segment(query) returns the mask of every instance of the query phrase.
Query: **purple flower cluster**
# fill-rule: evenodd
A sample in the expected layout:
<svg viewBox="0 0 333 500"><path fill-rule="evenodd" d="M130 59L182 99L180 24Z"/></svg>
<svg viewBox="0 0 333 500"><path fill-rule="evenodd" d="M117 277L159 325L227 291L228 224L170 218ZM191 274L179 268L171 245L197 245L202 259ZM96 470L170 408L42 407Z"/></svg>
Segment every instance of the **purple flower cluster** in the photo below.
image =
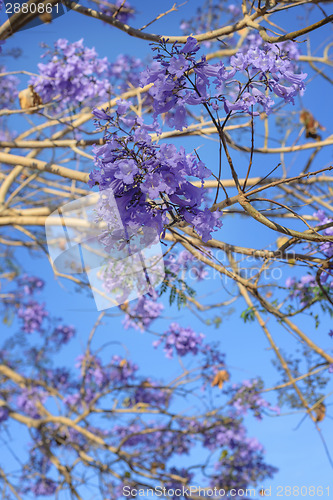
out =
<svg viewBox="0 0 333 500"><path fill-rule="evenodd" d="M255 104L261 104L267 113L269 109L274 102L261 91L256 86L263 86L273 92L277 96L283 98L286 102L290 102L294 103L294 97L298 94L302 95L305 88L303 81L308 75L304 73L294 73L295 67L286 54L286 51L282 52L278 45L264 44L262 48L256 47L251 47L245 52L240 52L231 58L231 66L238 71L246 71L251 79L257 78L255 87L252 83L247 87L252 92L246 91L233 104L225 101L226 111L238 109L245 111ZM242 108L244 99L249 102ZM272 76L270 78L266 77L268 73Z"/></svg>
<svg viewBox="0 0 333 500"><path fill-rule="evenodd" d="M157 387L157 383L150 379L146 379L137 389L136 387L134 394L132 399L131 397L131 404L134 405L140 403L148 404L153 407L165 408L169 402L171 394L170 391L164 390Z"/></svg>
<svg viewBox="0 0 333 500"><path fill-rule="evenodd" d="M214 477L211 481L211 486L228 490L233 489L246 489L249 483L253 483L253 479L260 481L265 478L270 478L276 473L278 469L265 463L264 458L264 451L262 445L254 438L247 437L243 426L239 426L237 430L229 439L227 443L228 448L224 448L219 461L215 463Z"/></svg>
<svg viewBox="0 0 333 500"><path fill-rule="evenodd" d="M63 344L68 343L75 334L76 332L75 328L72 326L59 325L57 326L56 326L51 336L51 340L59 344Z"/></svg>
<svg viewBox="0 0 333 500"><path fill-rule="evenodd" d="M169 49L164 41L155 48L159 52L155 57L156 61L141 75L141 85L154 84L148 92L153 99L154 117L162 113L167 113L166 118L168 125L180 130L187 126L186 118L187 114L186 106L204 105L211 114L219 109L221 102L224 106L224 110L228 114L234 112L245 112L251 114L259 114L253 111L259 104L267 114L274 102L265 91L272 93L288 102L294 102L293 98L298 94L302 94L305 88L303 81L308 75L294 72L294 65L287 56L278 46L265 44L262 48L250 46L247 51L241 51L231 58L231 71L227 70L222 62L211 64L207 62L204 56L197 62L194 57L199 48L196 39L192 37L188 37L186 44L182 46L175 44ZM242 84L243 77L247 80ZM193 72L195 77L190 79ZM238 80L234 77L237 72Z"/></svg>
<svg viewBox="0 0 333 500"><path fill-rule="evenodd" d="M110 63L108 69L108 77L113 89L122 92L126 91L130 87L138 87L140 82L140 74L142 70L142 63L141 59L137 58L124 54L119 54L116 58L114 62Z"/></svg>
<svg viewBox="0 0 333 500"><path fill-rule="evenodd" d="M318 286L316 282L315 276L308 274L301 277L299 281L294 278L288 277L286 281L286 285L287 289L292 290L290 293L290 297L299 299L301 308L306 305L314 298L314 288Z"/></svg>
<svg viewBox="0 0 333 500"><path fill-rule="evenodd" d="M67 39L60 39L55 42L53 51L47 51L42 57L49 56L49 60L46 64L40 63L38 65L40 76L31 78L30 82L45 104L56 98L58 105L58 109L68 105L74 107L84 102L87 105L95 105L106 100L111 93L111 87L107 77L108 63L106 58L99 59L94 48L88 48L83 45L83 39L73 43L69 43Z"/></svg>
<svg viewBox="0 0 333 500"><path fill-rule="evenodd" d="M45 283L42 279L37 277L25 274L23 275L18 280L18 286L22 288L22 291L24 295L33 295L34 292L42 290L44 287Z"/></svg>
<svg viewBox="0 0 333 500"><path fill-rule="evenodd" d="M109 122L108 126L122 129L126 126L131 127L126 136L119 137L116 132L108 132L109 136L106 144L96 149L95 165L99 168L92 171L90 175L90 186L98 184L100 190L112 188L123 224L128 230L137 231L141 228L152 228L160 234L168 224L183 221L192 225L205 242L211 238L211 232L222 225L219 214L201 206L204 200L204 188L196 187L186 179L190 176L198 178L202 181L212 174L194 154L187 154L182 146L179 150L171 144L154 145L147 129L153 129L157 125L145 126L141 118L124 116L129 105L119 100L116 118L101 110L93 110L97 119ZM98 215L102 221L114 223L114 211L111 210L107 200L99 207ZM109 232L113 231L115 227L110 227Z"/></svg>
<svg viewBox="0 0 333 500"><path fill-rule="evenodd" d="M220 28L223 24L229 24L237 19L241 13L241 7L233 3L228 5L228 2L222 2L218 0L213 1L207 0L205 2L201 2L201 5L197 8L194 16L181 23L180 28L185 34L192 33L202 33ZM216 40L203 41L203 43L206 47L210 47Z"/></svg>
<svg viewBox="0 0 333 500"><path fill-rule="evenodd" d="M33 485L32 483L31 487L26 491L28 492L29 491L35 495L38 496L47 496L54 495L54 492L55 494L57 488L57 484L51 479L46 477L43 477L38 479L37 480Z"/></svg>
<svg viewBox="0 0 333 500"><path fill-rule="evenodd" d="M174 353L180 356L184 356L190 353L196 355L200 350L203 341L204 335L195 333L190 327L185 328L176 323L171 323L168 330L156 341L152 343L154 347L158 347L163 341L164 345L164 349L167 358L172 358Z"/></svg>
<svg viewBox="0 0 333 500"><path fill-rule="evenodd" d="M210 418L209 422L190 421L182 419L180 425L189 433L193 435L202 435L202 445L212 452L219 451L220 456L214 467L215 471L211 480L211 486L228 490L232 488L245 488L257 478L270 477L278 470L264 463L264 451L262 446L255 438L249 438L246 434L246 430L239 419L227 417Z"/></svg>
<svg viewBox="0 0 333 500"><path fill-rule="evenodd" d="M137 300L134 305L132 304L127 307L125 317L123 323L125 329L132 328L143 330L147 329L154 320L158 318L161 314L164 308L162 303L157 302L157 294L155 289L152 294L148 295L144 295Z"/></svg>
<svg viewBox="0 0 333 500"><path fill-rule="evenodd" d="M322 291L319 286L316 275L307 274L298 279L289 276L286 281L286 287L291 290L290 297L298 299L302 308L317 298L322 298ZM327 269L323 269L320 275L320 283L323 288L324 286L328 294L333 288L333 279L332 268L328 267ZM314 250L322 252L329 260L333 255L333 242L320 242L318 246L312 245L310 246ZM319 219L319 225L333 224L333 219L326 216L323 210L319 210L313 214ZM322 231L322 234L326 236L333 236L333 226L327 228Z"/></svg>
<svg viewBox="0 0 333 500"><path fill-rule="evenodd" d="M198 281L204 280L208 275L207 269L205 265L192 254L188 250L184 250L176 254L169 254L165 260L165 265L172 275L178 275L182 271L186 271L188 278Z"/></svg>
<svg viewBox="0 0 333 500"><path fill-rule="evenodd" d="M249 410L253 411L254 415L257 419L262 420L265 408L278 413L279 409L276 407L272 407L269 402L263 399L260 394L257 380L244 380L241 385L233 384L231 388L226 391L228 395L232 396L231 404L236 411L237 416L246 414Z"/></svg>
<svg viewBox="0 0 333 500"><path fill-rule="evenodd" d="M18 95L18 86L19 82L18 78L12 75L5 76L0 76L0 109L10 109L15 101ZM3 66L0 66L0 73L5 73L7 69Z"/></svg>
<svg viewBox="0 0 333 500"><path fill-rule="evenodd" d="M57 368L47 370L48 383L54 387L60 390L66 390L70 385L70 374L69 370L65 368L61 368L57 367Z"/></svg>
<svg viewBox="0 0 333 500"><path fill-rule="evenodd" d="M23 331L27 333L31 333L36 331L41 332L43 320L49 315L45 308L45 304L40 304L32 300L25 304L22 304L18 310L18 316L23 322Z"/></svg>
<svg viewBox="0 0 333 500"><path fill-rule="evenodd" d="M81 370L81 374L84 378L87 385L101 389L105 388L108 384L112 383L114 385L121 383L128 383L129 380L133 379L138 368L135 364L128 360L126 360L117 355L113 356L109 364L104 365L99 357L91 355L88 356L80 355L77 359L76 367Z"/></svg>
<svg viewBox="0 0 333 500"><path fill-rule="evenodd" d="M127 0L125 2L122 0L116 0L114 4L110 3L106 5L102 3L99 4L99 8L102 13L109 16L114 17L119 21L126 24L130 18L134 16L134 10L130 4Z"/></svg>
<svg viewBox="0 0 333 500"><path fill-rule="evenodd" d="M298 299L302 308L307 305L312 301L320 297L321 291L317 282L316 276L308 274L301 277L298 281L294 278L288 277L286 281L286 287L291 290L290 297ZM331 270L327 272L323 271L320 276L320 282L322 286L326 286L328 290L333 288L333 282Z"/></svg>
<svg viewBox="0 0 333 500"><path fill-rule="evenodd" d="M174 454L188 454L199 436L203 446L212 452L219 451L220 456L214 467L215 471L212 475L211 482L212 487L224 488L228 490L232 488L245 488L258 479L262 480L266 477L270 477L278 470L264 462L264 449L257 440L247 437L245 428L239 420L219 417L218 420L212 418L208 421L202 422L185 418L175 419L169 427L158 425L154 422L132 422L127 426L117 425L112 428L113 444L116 445L120 441L125 449L135 448L147 464L152 462L156 463L161 462L166 473L177 475L191 481L193 475L186 469L176 469L172 464L168 471L164 464ZM175 488L178 483L170 482L167 487Z"/></svg>
<svg viewBox="0 0 333 500"><path fill-rule="evenodd" d="M183 429L176 427L173 430L156 422L152 421L145 424L141 423L134 423L127 426L117 425L112 428L112 434L115 439L115 444L119 441L126 440L123 447L130 448L135 447L139 449L142 457L147 464L154 457L154 462L162 462L174 455L179 455L188 454L190 450L195 444L190 434L186 434ZM145 428L153 429L148 433L145 432Z"/></svg>
<svg viewBox="0 0 333 500"><path fill-rule="evenodd" d="M288 40L283 42L275 43L274 47L278 49L281 57L287 59L292 66L296 70L297 68L295 62L299 59L300 53L300 44L290 40ZM250 31L245 40L244 44L240 50L241 52L245 53L249 51L259 49L263 50L267 45L257 31L253 30L254 31Z"/></svg>
<svg viewBox="0 0 333 500"><path fill-rule="evenodd" d="M38 408L38 403L43 404L46 399L47 399L48 395L45 391L35 388L28 389L26 388L22 388L17 398L16 402L19 409L32 418L36 419L40 418L40 414Z"/></svg>

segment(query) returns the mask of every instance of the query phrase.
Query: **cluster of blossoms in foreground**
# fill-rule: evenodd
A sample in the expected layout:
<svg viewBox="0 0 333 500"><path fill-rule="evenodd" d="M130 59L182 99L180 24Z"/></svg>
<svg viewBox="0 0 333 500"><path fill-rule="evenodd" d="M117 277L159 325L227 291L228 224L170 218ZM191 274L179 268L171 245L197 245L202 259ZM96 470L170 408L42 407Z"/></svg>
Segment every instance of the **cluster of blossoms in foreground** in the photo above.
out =
<svg viewBox="0 0 333 500"><path fill-rule="evenodd" d="M54 109L58 112L67 107L75 108L81 105L94 106L109 100L112 93L125 91L131 86L135 87L139 85L139 75L142 68L142 60L130 56L119 54L114 62L109 62L106 57L99 58L95 48L89 48L85 46L82 39L72 43L62 38L55 41L53 50L48 48L41 58L48 58L48 62L38 64L39 76L32 77L29 82L45 104L54 100Z"/></svg>
<svg viewBox="0 0 333 500"><path fill-rule="evenodd" d="M144 227L149 227L161 234L167 225L184 220L193 226L205 242L211 238L211 232L221 226L220 214L202 207L204 200L204 187L196 187L187 180L189 176L196 177L202 181L212 174L195 154L187 154L182 146L179 150L172 144L154 145L148 131L156 128L156 124L144 125L142 119L135 116L125 116L130 103L119 101L115 117L104 111L96 109L94 113L98 120L98 128L103 121L105 128L114 127L115 131L106 133L107 144L96 148L95 164L99 168L92 171L90 175L90 186L98 184L101 191L112 187L123 224L131 231L138 231ZM113 216L107 203L100 206L98 214L101 220L112 224ZM128 129L124 136L119 136L118 130Z"/></svg>
<svg viewBox="0 0 333 500"><path fill-rule="evenodd" d="M258 106L268 114L274 102L271 96L283 98L285 102L294 102L295 95L302 95L305 88L303 81L307 75L302 73L295 73L295 67L288 55L279 44L273 45L265 44L260 47L250 45L247 49L239 52L230 59L231 70L227 70L222 61L211 65L203 55L198 62L195 57L200 48L195 38L189 37L186 44L182 46L174 44L170 50L165 42L156 47L157 53L155 57L156 61L142 73L141 82L142 86L150 83L154 84L148 92L153 99L154 117L162 113L167 113L167 122L170 126L180 130L187 126L187 106L204 105L212 118L222 108L227 115L237 112L243 112L251 114L259 114L256 110Z"/></svg>
<svg viewBox="0 0 333 500"><path fill-rule="evenodd" d="M44 103L50 102L58 96L61 98L60 107L67 105L74 107L79 105L84 102L86 105L90 102L96 103L96 98L100 102L107 100L110 94L111 90L107 72L108 68L108 63L106 58L101 59L97 58L97 54L94 48L90 49L83 45L83 39L73 43L69 43L67 39L60 39L55 42L53 51L47 51L43 57L49 56L50 62L37 64L41 76L31 78L30 83L34 86L34 90L38 93Z"/></svg>
<svg viewBox="0 0 333 500"><path fill-rule="evenodd" d="M187 106L202 105L217 125L214 115L222 108L228 116L237 112L255 114L258 104L268 113L274 102L269 94L274 94L288 102L293 102L294 95L303 93L305 74L295 73L295 66L287 56L291 49L265 44L260 48L251 43L246 52L240 52L231 58L231 69L227 70L222 62L215 64L208 63L204 56L198 61L194 58L200 47L195 39L190 36L184 46L175 44L169 49L164 41L154 49L158 51L155 60L140 76L141 86L153 83L148 93L152 101L154 123L147 125L142 118L129 113L130 102L118 101L117 111L112 114L107 110L95 109L94 114L97 119L97 126L105 131L106 145L96 148L95 157L96 169L90 173L90 186L98 184L101 191L112 187L123 224L132 231L145 227L154 228L160 235L168 226L184 221L191 225L205 242L211 238L211 232L221 227L220 215L204 206L204 189L192 185L188 179L192 177L203 180L212 174L196 154L187 154L181 146L178 152L174 145L165 143L160 145L154 145L148 131L160 131L156 118L165 112L168 125L179 130L186 126ZM111 218L108 206L104 204L99 213L100 219L107 222Z"/></svg>

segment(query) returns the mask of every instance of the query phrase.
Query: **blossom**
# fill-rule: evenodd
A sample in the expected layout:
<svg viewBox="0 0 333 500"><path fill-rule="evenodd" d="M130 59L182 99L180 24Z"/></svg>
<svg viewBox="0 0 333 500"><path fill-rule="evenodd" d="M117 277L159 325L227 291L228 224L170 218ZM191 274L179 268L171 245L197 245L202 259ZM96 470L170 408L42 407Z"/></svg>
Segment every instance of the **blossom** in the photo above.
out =
<svg viewBox="0 0 333 500"><path fill-rule="evenodd" d="M95 148L95 163L97 168L90 173L90 185L94 186L97 181L100 190L112 188L123 225L133 234L141 228L152 228L161 234L171 217L189 222L206 241L211 238L211 232L221 227L220 214L202 207L204 200L204 188L196 187L187 180L188 176L198 177L202 180L210 175L210 171L195 155L186 153L182 146L178 151L174 145L165 143L160 146L153 144L147 132L143 121L135 118L134 125L131 126L131 134L124 136L119 136L117 131L111 134L105 145ZM108 201L102 198L97 210L98 218L108 223L108 230L101 235L101 242L110 250L113 246L109 236L115 231L113 211ZM120 117L109 117L110 126L117 127ZM107 287L112 288L112 274L107 273L104 282L111 280ZM148 202L147 197L156 203Z"/></svg>
<svg viewBox="0 0 333 500"><path fill-rule="evenodd" d="M121 99L116 101L117 107L117 113L120 115L124 115L128 109L131 106L131 102Z"/></svg>
<svg viewBox="0 0 333 500"><path fill-rule="evenodd" d="M23 331L27 333L31 333L35 331L41 332L43 322L44 318L48 316L48 313L45 309L45 304L40 304L35 301L29 301L28 303L22 304L18 311L18 317L23 320Z"/></svg>
<svg viewBox="0 0 333 500"><path fill-rule="evenodd" d="M169 328L161 337L158 341L153 342L153 346L158 347L163 341L164 345L164 349L167 358L173 357L174 350L180 356L184 356L189 353L197 354L202 343L204 336L203 334L196 334L190 327L186 328L181 327L178 323L171 323Z"/></svg>
<svg viewBox="0 0 333 500"><path fill-rule="evenodd" d="M216 212L211 212L207 207L204 210L197 213L194 213L187 210L183 212L185 220L193 225L195 229L204 242L210 241L211 237L211 232L217 227L222 227L222 222L220 219L220 214Z"/></svg>
<svg viewBox="0 0 333 500"><path fill-rule="evenodd" d="M272 98L255 87L262 86L268 93L272 93L288 102L294 103L294 97L298 94L302 95L305 89L304 82L307 75L297 71L295 65L289 56L288 46L284 49L279 46L262 43L255 37L234 55L230 59L231 71L227 70L222 62L215 64L208 63L203 55L200 61L195 61L194 54L200 48L193 37L188 37L186 44L182 47L177 43L167 50L163 41L157 49L156 61L141 74L140 82L141 86L154 83L148 92L152 99L153 112L155 118L162 113L166 113L166 121L169 126L181 130L187 126L186 118L187 112L185 105L192 106L203 104L207 107L211 106L215 110L219 109L218 101L223 101L226 113L241 112L256 115L260 113L253 108L261 106L267 114L274 102ZM241 82L245 75L247 82L243 86ZM239 85L239 93L228 89L236 89ZM193 71L196 79L190 79ZM237 73L237 81L233 79Z"/></svg>
<svg viewBox="0 0 333 500"><path fill-rule="evenodd" d="M333 255L333 242L332 242L326 241L328 242L324 242L320 243L319 247L322 252L328 257L332 257ZM318 217L320 224L320 225L324 225L328 224L333 223L333 219L326 216L326 215L323 210L318 210L318 211L314 213L314 216ZM327 228L323 230L323 235L328 236L333 236L333 226ZM326 278L328 276L327 273L322 273L322 276L326 274ZM333 282L333 279L330 281Z"/></svg>
<svg viewBox="0 0 333 500"><path fill-rule="evenodd" d="M181 47L181 52L186 53L190 53L197 52L199 49L200 48L196 39L195 38L190 36L191 37L188 37L186 42L182 48Z"/></svg>
<svg viewBox="0 0 333 500"><path fill-rule="evenodd" d="M115 179L119 179L125 184L132 184L134 181L134 177L139 171L139 170L134 160L128 159L130 160L120 160L118 163L118 168L114 175Z"/></svg>
<svg viewBox="0 0 333 500"><path fill-rule="evenodd" d="M134 14L134 10L130 4L127 0L125 2L122 0L116 0L115 3L110 3L104 4L102 3L98 4L100 10L103 14L114 17L119 21L125 25Z"/></svg>
<svg viewBox="0 0 333 500"><path fill-rule="evenodd" d="M272 82L271 85L273 90L276 95L282 98L287 102L295 103L294 102L294 97L297 95L298 91L298 87L295 85L288 87L276 82Z"/></svg>
<svg viewBox="0 0 333 500"><path fill-rule="evenodd" d="M52 479L44 477L37 479L37 480L34 485L31 485L30 489L32 493L33 493L37 496L45 496L54 495L55 492L57 488L57 485Z"/></svg>
<svg viewBox="0 0 333 500"><path fill-rule="evenodd" d="M75 326L71 326L59 325L54 330L51 336L51 339L61 345L62 344L68 343L70 339L74 336L76 331L74 327Z"/></svg>
<svg viewBox="0 0 333 500"><path fill-rule="evenodd" d="M136 387L134 394L132 399L131 397L131 404L135 405L141 403L148 404L151 406L161 407L165 407L168 403L170 399L171 392L166 390L160 389L155 386L158 384L150 379L146 379L137 389Z"/></svg>
<svg viewBox="0 0 333 500"><path fill-rule="evenodd" d="M83 45L83 39L73 43L69 43L66 39L60 39L54 43L54 50L44 54L49 56L49 62L38 64L40 76L32 77L29 83L34 86L34 90L39 94L43 102L47 103L61 95L57 105L61 110L65 105L76 106L83 102L97 104L106 100L110 93L111 87L108 78L108 64L106 58L99 59L94 48L90 49Z"/></svg>
<svg viewBox="0 0 333 500"><path fill-rule="evenodd" d="M127 307L125 317L123 321L124 328L127 329L131 327L142 330L147 329L155 319L159 318L164 308L163 304L157 301L157 294L155 289L152 294L143 296L138 299L134 305L132 304Z"/></svg>
<svg viewBox="0 0 333 500"><path fill-rule="evenodd" d="M40 416L38 407L38 403L42 403L46 400L48 396L46 392L37 388L22 388L16 400L18 408L31 417L35 419L39 418Z"/></svg>
<svg viewBox="0 0 333 500"><path fill-rule="evenodd" d="M184 55L181 54L177 56L174 56L170 59L168 67L168 72L172 75L177 76L175 77L179 78L183 75L190 65L190 62L186 59Z"/></svg>
<svg viewBox="0 0 333 500"><path fill-rule="evenodd" d="M23 275L23 276L19 278L18 283L19 287L23 287L23 293L26 295L31 295L37 290L39 291L43 289L45 284L44 280L40 278L34 276L30 276L26 274Z"/></svg>

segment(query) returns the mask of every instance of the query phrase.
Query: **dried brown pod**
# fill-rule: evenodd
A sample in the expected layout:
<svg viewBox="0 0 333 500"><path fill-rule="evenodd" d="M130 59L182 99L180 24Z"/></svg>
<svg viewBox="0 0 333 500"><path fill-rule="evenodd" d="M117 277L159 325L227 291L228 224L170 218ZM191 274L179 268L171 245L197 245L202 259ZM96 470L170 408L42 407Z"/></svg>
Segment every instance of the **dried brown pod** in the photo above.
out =
<svg viewBox="0 0 333 500"><path fill-rule="evenodd" d="M156 473L158 469L163 470L165 470L165 465L163 463L157 462L152 462L151 465L151 473L154 474Z"/></svg>
<svg viewBox="0 0 333 500"><path fill-rule="evenodd" d="M141 387L152 387L152 384L147 380L148 381L143 381L141 385L143 386Z"/></svg>
<svg viewBox="0 0 333 500"><path fill-rule="evenodd" d="M129 304L128 300L127 302L126 300L124 303L120 305L120 307L122 310L126 312L128 308Z"/></svg>
<svg viewBox="0 0 333 500"><path fill-rule="evenodd" d="M283 245L289 241L289 238L285 236L281 236L283 237L278 237L276 241L277 247L279 248L283 246Z"/></svg>
<svg viewBox="0 0 333 500"><path fill-rule="evenodd" d="M318 404L314 410L316 417L316 422L320 422L325 418L326 412L326 407L324 403L322 401L319 405Z"/></svg>
<svg viewBox="0 0 333 500"><path fill-rule="evenodd" d="M51 23L52 19L52 13L45 12L41 14L40 13L39 17L42 22L47 24Z"/></svg>
<svg viewBox="0 0 333 500"><path fill-rule="evenodd" d="M229 380L230 378L230 377L229 373L225 370L219 370L221 371L217 372L211 384L212 387L218 386L220 390L221 389L223 388L223 384L224 382Z"/></svg>
<svg viewBox="0 0 333 500"><path fill-rule="evenodd" d="M326 130L324 129L326 128L319 124L319 123L314 117L310 111L306 110L302 110L300 114L300 122L304 125L306 138L311 138L317 140L321 140L321 137L317 132L318 127L321 130Z"/></svg>
<svg viewBox="0 0 333 500"><path fill-rule="evenodd" d="M22 110L28 110L28 109L42 104L42 100L40 96L35 92L33 86L29 84L28 88L21 91L18 94L20 106ZM35 111L27 111L28 114L31 114Z"/></svg>

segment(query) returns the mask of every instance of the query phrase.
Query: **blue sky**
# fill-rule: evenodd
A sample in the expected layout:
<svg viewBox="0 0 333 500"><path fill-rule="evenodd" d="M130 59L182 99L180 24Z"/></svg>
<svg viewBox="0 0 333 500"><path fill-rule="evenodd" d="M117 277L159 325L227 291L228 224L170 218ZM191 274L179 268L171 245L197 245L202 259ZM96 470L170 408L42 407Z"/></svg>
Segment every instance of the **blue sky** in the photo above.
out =
<svg viewBox="0 0 333 500"><path fill-rule="evenodd" d="M299 429L295 430L304 413L283 414L279 418L268 417L261 422L247 418L249 435L256 436L266 449L267 462L280 468L273 480L265 483L265 487L272 486L272 493L279 486L332 486L332 469L325 455L321 441L309 419L305 420ZM71 11L50 24L23 31L7 42L6 48L21 47L24 52L19 59L6 58L4 62L9 70L21 70L36 71L41 51L39 44L44 41L50 45L58 38L66 38L72 42L84 37L87 47L95 47L100 57L107 56L112 62L120 52L143 58L151 53L148 42L136 39L106 25ZM169 310L167 304L164 315L168 317L176 316L178 322L219 341L223 351L227 353L227 363L231 369L234 382L260 375L266 380L267 387L273 385L278 378L269 360L273 357L266 340L256 323L244 324L239 315L246 307L240 302L233 306L235 310L232 315L222 317L223 321L219 329L209 328L188 312ZM62 282L63 288L59 286L45 257L29 256L21 250L18 255L30 273L40 276L48 283L42 297L54 315L61 315L66 323L75 324L79 332L76 340L64 352L69 362L78 354L98 315L92 298L75 292L69 282ZM133 331L124 331L121 325L121 317L113 316L100 327L96 345L109 341L116 342L110 348L111 353L124 349L119 343L127 345L131 358L147 368L147 373L177 372L176 364L172 365L151 347L151 336ZM246 219L227 217L223 221L223 228L219 234L224 241L258 248L275 244L275 237L269 231ZM328 83L316 77L310 84L303 98L304 107L311 109L317 118L326 128L325 136L333 132L331 123L332 107L331 89ZM181 20L193 15L195 8L203 2L190 0L179 11L170 14L151 26L151 32L176 35L180 33L179 26ZM132 24L136 27L141 26L172 6L172 2L159 2L147 0L130 2L139 11ZM314 332L314 322L305 317L296 322L324 348L332 349L331 340L326 333L331 328L329 317L323 317L320 329ZM268 325L279 347L293 349L295 344L284 330L271 318ZM333 436L331 431L333 414L332 406L328 406L328 416L320 425L329 448L333 450ZM218 279L209 279L199 287L199 295L205 296L215 290L217 298L222 286ZM203 157L211 169L216 161L218 146L213 142L203 147ZM332 149L328 148L317 156L316 165L319 170L332 161ZM308 155L299 154L292 164L287 155L285 159L288 171L293 173ZM313 36L313 45L320 43L333 32L328 26ZM264 158L259 158L254 166L254 176L267 171ZM285 29L293 29L297 20L291 15L281 17ZM160 332L164 331L169 319L165 318L152 327ZM283 270L281 282L298 271L291 267ZM310 18L313 22L321 17L315 11ZM329 5L325 7L327 14L333 13L333 7ZM281 160L277 157L269 160L273 166ZM240 164L245 163L243 156L235 155ZM26 78L22 77L20 89L26 86ZM188 141L188 148L193 147L193 141ZM326 403L331 404L333 399L329 397ZM331 382L327 390L332 390Z"/></svg>

